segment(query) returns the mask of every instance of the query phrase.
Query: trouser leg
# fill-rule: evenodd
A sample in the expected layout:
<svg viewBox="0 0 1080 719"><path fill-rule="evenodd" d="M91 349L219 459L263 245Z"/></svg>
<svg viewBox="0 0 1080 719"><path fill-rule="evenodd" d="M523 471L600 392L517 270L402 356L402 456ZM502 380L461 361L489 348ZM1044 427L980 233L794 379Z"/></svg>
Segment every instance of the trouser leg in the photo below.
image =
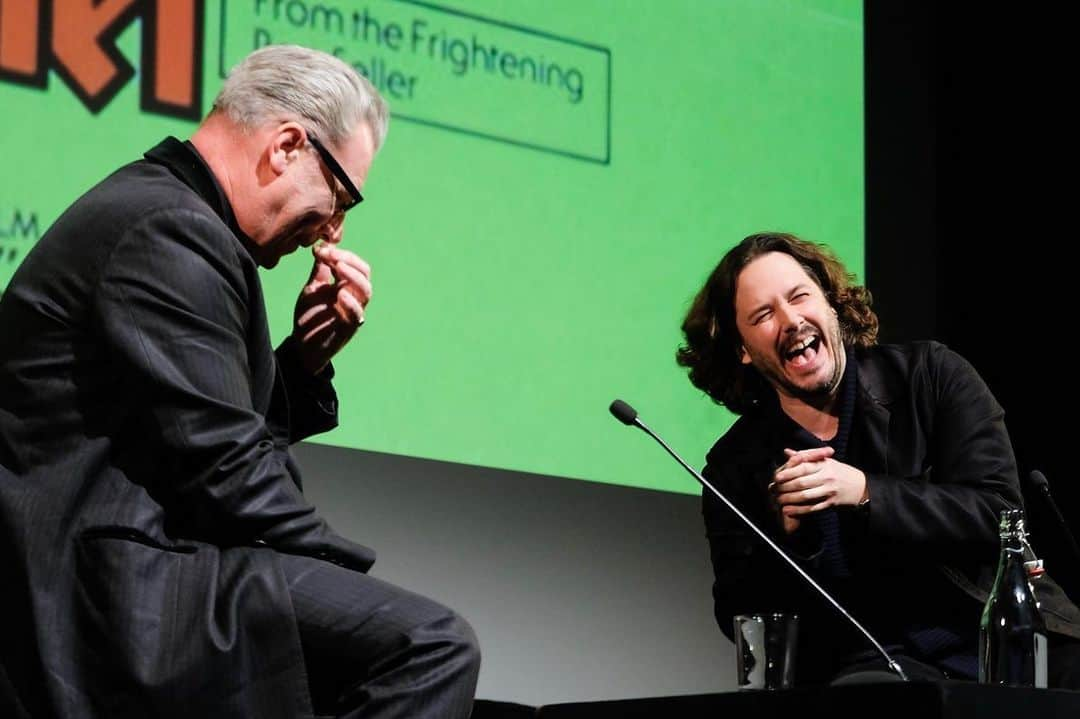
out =
<svg viewBox="0 0 1080 719"><path fill-rule="evenodd" d="M468 623L451 610L431 600L375 578L316 559L283 555L281 563L289 586L305 658L315 712L346 718L386 719L467 718L471 711L480 660L476 637Z"/></svg>

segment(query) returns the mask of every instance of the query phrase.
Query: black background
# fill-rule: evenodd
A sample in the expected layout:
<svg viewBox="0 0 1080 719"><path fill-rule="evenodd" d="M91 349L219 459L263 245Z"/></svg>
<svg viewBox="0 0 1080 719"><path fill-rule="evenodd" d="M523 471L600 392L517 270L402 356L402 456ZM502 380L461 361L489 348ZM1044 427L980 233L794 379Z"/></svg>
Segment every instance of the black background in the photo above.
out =
<svg viewBox="0 0 1080 719"><path fill-rule="evenodd" d="M1080 481L1076 469L1080 440L1072 430L1080 371L1079 352L1066 349L1080 344L1080 276L1071 263L1074 228L1073 136L1078 125L1066 111L1077 84L1071 74L1069 26L1057 13L1040 6L990 6L866 0L867 182L867 278L882 324L882 341L933 338L944 342L972 361L1003 406L1023 478L1033 469L1044 471L1057 504L1074 536L1080 523ZM1053 575L1062 581L1080 560L1066 551L1070 539L1045 502L1025 489L1036 544Z"/></svg>

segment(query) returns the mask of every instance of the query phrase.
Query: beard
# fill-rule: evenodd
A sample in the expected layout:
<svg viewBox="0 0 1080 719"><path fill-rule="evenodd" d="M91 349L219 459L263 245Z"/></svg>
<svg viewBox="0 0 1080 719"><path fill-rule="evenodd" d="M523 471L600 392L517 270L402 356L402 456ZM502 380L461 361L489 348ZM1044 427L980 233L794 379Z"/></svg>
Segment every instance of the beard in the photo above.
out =
<svg viewBox="0 0 1080 719"><path fill-rule="evenodd" d="M786 343L786 347L790 347L803 338L815 334L819 339L817 352L828 352L829 367L823 375L811 377L801 381L791 378L784 369L783 348L778 348L773 352L766 354L747 347L747 351L750 356L752 365L773 388L783 394L810 404L817 405L832 397L839 387L844 373L846 358L841 331L837 320L833 319L823 331L810 328L797 333L794 339Z"/></svg>

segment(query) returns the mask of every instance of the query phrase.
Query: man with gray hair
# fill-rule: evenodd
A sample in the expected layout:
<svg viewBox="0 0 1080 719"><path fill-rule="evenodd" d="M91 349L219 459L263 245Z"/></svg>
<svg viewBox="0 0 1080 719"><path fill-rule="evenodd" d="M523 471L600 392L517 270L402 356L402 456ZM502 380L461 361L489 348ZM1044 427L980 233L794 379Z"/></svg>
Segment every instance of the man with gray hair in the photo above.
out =
<svg viewBox="0 0 1080 719"><path fill-rule="evenodd" d="M387 131L387 106L369 82L333 56L297 47L271 46L251 54L230 74L210 113L187 143L169 138L94 187L62 215L25 258L0 304L0 464L0 559L8 574L0 600L0 715L9 716L104 718L139 717L468 717L480 662L475 636L467 623L448 608L366 575L375 554L337 535L304 498L289 444L337 425L332 358L359 329L372 291L368 264L339 246L346 212L362 200L360 189ZM301 247L312 248L312 271L297 300L293 332L272 351L258 271Z"/></svg>

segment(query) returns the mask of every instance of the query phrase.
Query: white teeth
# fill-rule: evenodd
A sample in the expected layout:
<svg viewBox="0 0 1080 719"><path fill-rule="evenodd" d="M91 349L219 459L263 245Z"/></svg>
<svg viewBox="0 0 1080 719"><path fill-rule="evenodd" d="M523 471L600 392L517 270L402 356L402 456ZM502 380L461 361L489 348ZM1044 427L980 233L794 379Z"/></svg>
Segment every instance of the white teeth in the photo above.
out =
<svg viewBox="0 0 1080 719"><path fill-rule="evenodd" d="M804 351L820 338L816 335L811 335L799 341L790 346L784 353L785 357L789 358L793 358L800 353Z"/></svg>

